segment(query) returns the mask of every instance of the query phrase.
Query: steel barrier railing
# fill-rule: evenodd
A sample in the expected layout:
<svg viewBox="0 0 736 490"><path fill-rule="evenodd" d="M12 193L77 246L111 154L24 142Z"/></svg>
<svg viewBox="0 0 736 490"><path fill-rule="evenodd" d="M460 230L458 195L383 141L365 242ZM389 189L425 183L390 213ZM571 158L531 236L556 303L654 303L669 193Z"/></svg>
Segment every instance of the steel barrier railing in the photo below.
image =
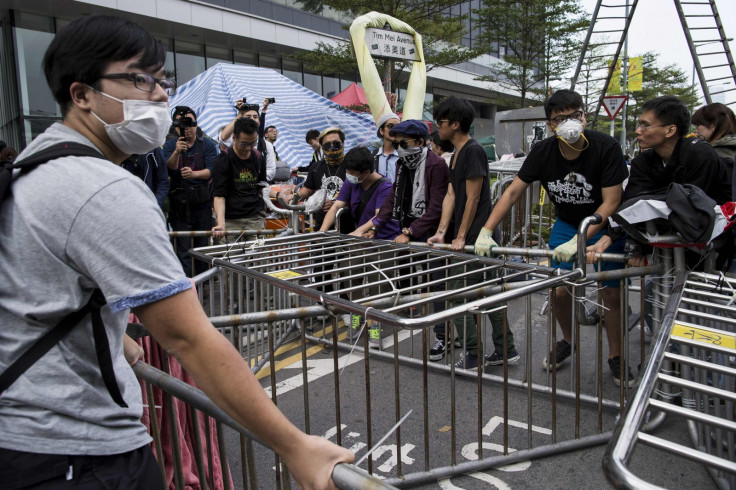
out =
<svg viewBox="0 0 736 490"><path fill-rule="evenodd" d="M306 431L316 432L314 414L328 414L333 420L332 437L344 444L358 429L342 433L346 413L359 413L365 439L361 447L372 447L373 434L397 422L409 407L421 416L403 423L422 434L411 458L424 461L424 470L405 472L401 466L407 450L402 443L402 426L396 431L391 449L396 464L389 469L368 457L368 472L383 474L394 485L461 473L466 468L487 468L507 459L483 455L488 408L502 412L494 426L503 431L503 443L498 449L508 456L515 446L527 459L606 442L628 390L621 388L618 399L605 397L612 391L602 388L601 325L596 328L594 380L580 369L585 356L575 360L567 388L556 372L534 376L531 362L535 340L546 331L548 347L555 341L555 311L551 311L542 333L533 328L531 320L526 321L523 369L515 369L504 363L502 373L474 376L447 363L428 363L429 328L441 323L449 334L455 319L476 316L481 339L487 336L486 311L506 309L505 303L521 304L528 319L533 295L567 283L575 289L604 279L662 273L661 265L588 274L584 283L577 282L584 275L580 268L566 273L542 266L481 257L418 246L349 237L328 233L314 233L225 246L205 247L192 253L213 266L220 279L218 287L236 297L244 291L261 291L264 304L272 301L275 308L248 309L257 296L243 296L245 302L212 318L214 324L226 330L261 324L260 339L269 352L248 353L244 346L258 338L241 335L235 344L256 369L266 356L268 360L256 371L269 375L273 401L292 410L294 401L283 389L297 386L302 390L301 413L287 412L290 418L303 419ZM347 328L341 317L345 312L360 316L363 324L379 325L387 333L383 351L370 350L366 334L361 341L346 342ZM438 394L449 403L441 410L449 410L451 442L446 449L436 449L430 442L429 428L437 407L428 400ZM291 346L293 337L301 350L302 374L289 381L275 368L277 339ZM321 387L319 400L310 395L311 368L325 373L330 365L333 398ZM408 399L400 379L419 367L417 393ZM330 347L331 358L308 361L307 342ZM458 449L473 446L478 454L478 462L458 463ZM447 290L448 279L468 278L480 274L479 283ZM475 391L473 408L457 412L458 399L465 399L468 389ZM555 407L574 403L572 419L566 419ZM522 256L521 249L499 248L493 250ZM372 370L380 370L385 380L377 385ZM590 338L575 329L574 343L581 346L581 337ZM534 420L541 420L552 429L535 429ZM228 303L229 297L215 293L214 302ZM473 413L474 424L457 424ZM625 256L602 255L598 258L625 260ZM536 403L545 403L548 410L532 410ZM625 344L629 343L628 329L621 329ZM376 404L394 409L375 412ZM524 438L513 432L523 426ZM282 337L276 329L283 322ZM509 405L517 406L511 417ZM448 359L455 354L451 344Z"/></svg>
<svg viewBox="0 0 736 490"><path fill-rule="evenodd" d="M264 477L259 480L257 465L253 462L256 457L252 444L253 440L270 451L268 446L217 406L200 390L189 384L139 360L133 367L136 376L145 383L149 398L149 408L152 404L151 387L156 387L164 392L168 400L167 407L172 411L173 419L178 419L181 414L176 413L176 405L170 402L173 397L186 403L187 418L194 427L195 451L189 455L194 457L200 475L199 486L204 489L213 486L213 477L207 473L213 467L211 443L208 436L205 446L201 440L199 428L200 422L199 413L204 416L205 426L209 425L208 418L216 420L217 432L220 438L219 453L224 474L222 480L223 488L231 488L230 481L227 448L222 442L222 425L234 430L241 438L240 464L243 478L235 487L249 488L263 488L258 482L264 483ZM366 488L385 489L395 488L351 464L342 463L335 466L332 476L337 488L344 489ZM172 464L175 469L175 488L186 488L182 468L182 455L179 442L176 438L176 431L172 431ZM151 429L158 455L165 453L161 449L161 433L158 425L154 423ZM283 466L279 466L280 475L275 479L287 488L291 487L288 474ZM163 464L160 456L158 461Z"/></svg>
<svg viewBox="0 0 736 490"><path fill-rule="evenodd" d="M736 393L736 371L734 367L736 354L736 280L722 275L680 271L676 276L660 329L644 374L642 384L617 427L604 459L604 468L610 481L620 488L659 488L645 477L637 475L629 467L633 452L639 444L704 464L719 488L736 488ZM653 408L685 419L693 448L642 431L647 413Z"/></svg>

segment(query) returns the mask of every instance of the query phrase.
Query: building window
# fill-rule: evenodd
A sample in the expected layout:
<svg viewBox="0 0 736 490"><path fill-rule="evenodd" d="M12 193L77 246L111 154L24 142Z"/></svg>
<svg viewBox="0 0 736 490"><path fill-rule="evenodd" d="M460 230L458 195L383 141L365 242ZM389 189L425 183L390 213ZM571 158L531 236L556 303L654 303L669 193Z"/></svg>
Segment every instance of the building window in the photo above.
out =
<svg viewBox="0 0 736 490"><path fill-rule="evenodd" d="M336 74L323 75L323 91L322 95L327 98L335 97L340 91L340 81Z"/></svg>
<svg viewBox="0 0 736 490"><path fill-rule="evenodd" d="M257 54L251 53L235 50L234 53L234 60L235 64L247 65L252 66L257 66Z"/></svg>
<svg viewBox="0 0 736 490"><path fill-rule="evenodd" d="M43 73L42 64L43 57L53 38L53 18L18 13L16 20L16 26L13 31L16 50L16 57L18 81L18 86L20 93L21 114L25 116L56 117L61 117L60 109L56 103Z"/></svg>
<svg viewBox="0 0 736 490"><path fill-rule="evenodd" d="M304 76L304 86L310 90L318 94L322 95L322 77L318 74L305 71Z"/></svg>
<svg viewBox="0 0 736 490"><path fill-rule="evenodd" d="M272 69L280 73L281 71L281 63L279 58L271 56L260 54L259 57L259 67L268 68Z"/></svg>
<svg viewBox="0 0 736 490"><path fill-rule="evenodd" d="M183 85L205 71L205 62L203 46L196 44L179 41L175 41L174 46L175 52L176 79L178 87Z"/></svg>
<svg viewBox="0 0 736 490"><path fill-rule="evenodd" d="M300 62L286 58L282 59L283 75L289 78L302 86L304 80L302 72L302 67Z"/></svg>
<svg viewBox="0 0 736 490"><path fill-rule="evenodd" d="M230 49L216 47L206 46L205 50L206 54L206 68L208 69L220 62L225 63L233 63L232 53Z"/></svg>

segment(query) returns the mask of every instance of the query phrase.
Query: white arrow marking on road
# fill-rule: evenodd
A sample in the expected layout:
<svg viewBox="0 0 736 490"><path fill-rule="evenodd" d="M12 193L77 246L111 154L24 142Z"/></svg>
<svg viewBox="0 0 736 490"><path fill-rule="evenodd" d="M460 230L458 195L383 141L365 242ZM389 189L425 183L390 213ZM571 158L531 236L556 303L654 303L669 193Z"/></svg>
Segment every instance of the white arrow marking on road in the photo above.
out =
<svg viewBox="0 0 736 490"><path fill-rule="evenodd" d="M511 488L504 482L496 477L484 473L474 472L466 475L487 482L499 490L511 490ZM450 478L437 481L442 490L464 490L463 487L458 487L451 482Z"/></svg>
<svg viewBox="0 0 736 490"><path fill-rule="evenodd" d="M397 448L396 444L391 444L389 445L384 445L375 450L373 454L373 460L376 461L386 452L390 452L391 456L387 461L377 468L377 470L386 473L390 473L394 467L398 464L397 452ZM416 447L412 444L407 443L407 444L402 445L401 458L402 463L410 465L414 463L414 458L409 457L408 453Z"/></svg>
<svg viewBox="0 0 736 490"><path fill-rule="evenodd" d="M492 434L495 429L503 424L503 417L497 416L493 416L482 430L483 434L488 436ZM524 429L528 429L529 425L528 423L513 420L509 419L508 422L509 426L512 426ZM549 429L543 427L532 425L531 427L532 431L535 431L547 435L551 435L552 431Z"/></svg>

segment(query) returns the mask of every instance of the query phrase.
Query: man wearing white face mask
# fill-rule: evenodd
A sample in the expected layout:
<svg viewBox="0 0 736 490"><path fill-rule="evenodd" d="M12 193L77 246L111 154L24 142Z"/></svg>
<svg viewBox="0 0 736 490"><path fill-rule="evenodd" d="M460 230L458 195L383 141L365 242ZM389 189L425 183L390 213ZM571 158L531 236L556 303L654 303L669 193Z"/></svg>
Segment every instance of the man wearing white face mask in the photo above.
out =
<svg viewBox="0 0 736 490"><path fill-rule="evenodd" d="M11 194L0 202L0 397L0 474L3 488L94 488L163 489L161 473L150 448L151 438L141 420L143 409L141 388L130 366L138 362L143 350L125 334L129 313L134 313L167 352L174 356L211 399L281 455L301 488L328 488L335 463L352 460L352 453L318 437L307 436L290 423L271 402L237 351L209 322L170 244L161 209L142 180L119 166L131 154L144 154L162 143L169 126L167 91L174 83L164 78L165 46L137 24L122 18L97 15L82 17L59 29L43 59L44 74L64 117L31 142L17 160L39 164L13 174Z"/></svg>
<svg viewBox="0 0 736 490"><path fill-rule="evenodd" d="M603 218L601 224L588 227L587 243L592 244L600 240L609 216L621 205L622 185L628 174L620 146L614 138L602 133L584 129L586 121L583 101L579 94L570 90L561 90L554 93L545 104L547 123L554 135L536 144L527 157L517 175L495 205L475 244L475 254L487 256L496 244L491 234L531 183L539 180L555 206L556 218L549 241L550 248L554 249L553 266L570 269L577 250L577 228L585 217L597 214ZM619 289L617 280L603 282L603 300L606 307L605 324L609 347L609 365L615 384L621 385L620 368L621 363ZM544 368L552 371L571 355L572 317L570 296L564 286L556 289L554 306L563 337L543 361ZM613 253L622 253L625 243L625 236L608 250ZM624 264L604 262L600 264L603 271L622 268ZM635 380L628 371L626 383L631 388Z"/></svg>

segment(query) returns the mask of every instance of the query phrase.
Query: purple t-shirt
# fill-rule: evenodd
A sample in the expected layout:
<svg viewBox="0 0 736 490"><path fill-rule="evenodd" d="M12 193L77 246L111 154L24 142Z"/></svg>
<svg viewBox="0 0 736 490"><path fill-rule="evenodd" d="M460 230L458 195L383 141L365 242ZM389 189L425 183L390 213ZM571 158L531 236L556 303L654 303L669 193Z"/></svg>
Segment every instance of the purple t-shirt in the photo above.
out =
<svg viewBox="0 0 736 490"><path fill-rule="evenodd" d="M360 227L375 216L376 210L380 208L384 201L393 192L393 184L389 181L385 181L380 184L368 201L358 221L357 226ZM351 212L353 214L358 210L364 192L360 184L352 184L346 180L343 184L337 197L337 201L349 203ZM400 227L396 220L391 219L387 222L378 230L375 238L382 239L392 240L400 234Z"/></svg>

